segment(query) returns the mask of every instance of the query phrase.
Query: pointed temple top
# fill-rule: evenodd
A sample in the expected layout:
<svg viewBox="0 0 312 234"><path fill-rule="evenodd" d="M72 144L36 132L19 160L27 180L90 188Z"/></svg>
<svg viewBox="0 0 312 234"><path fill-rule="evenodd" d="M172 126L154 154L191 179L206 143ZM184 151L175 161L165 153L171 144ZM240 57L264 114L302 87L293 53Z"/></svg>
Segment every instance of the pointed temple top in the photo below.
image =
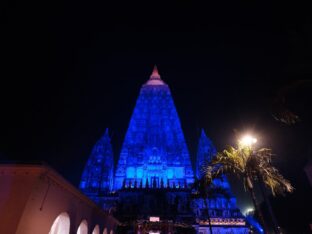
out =
<svg viewBox="0 0 312 234"><path fill-rule="evenodd" d="M156 65L154 65L153 71L151 75L150 74L150 78L147 82L146 85L162 85L166 84L162 81L160 76Z"/></svg>
<svg viewBox="0 0 312 234"><path fill-rule="evenodd" d="M201 130L201 134L200 138L204 137L207 138L206 134L203 128Z"/></svg>
<svg viewBox="0 0 312 234"><path fill-rule="evenodd" d="M154 65L153 71L150 77L150 79L160 79L160 76L156 65Z"/></svg>
<svg viewBox="0 0 312 234"><path fill-rule="evenodd" d="M101 137L98 142L107 141L107 139L110 143L109 129L107 128L106 127L105 132Z"/></svg>
<svg viewBox="0 0 312 234"><path fill-rule="evenodd" d="M104 192L111 191L113 185L114 165L114 158L112 148L110 141L109 132L108 128L106 128L105 132L102 136L96 143L93 148L86 164L81 178L80 187L81 191L87 195L90 194L96 195L100 192ZM96 200L93 201L97 202Z"/></svg>
<svg viewBox="0 0 312 234"><path fill-rule="evenodd" d="M217 152L213 144L209 138L207 136L203 128L201 131L200 139L199 137L197 152L196 161L196 174L197 178L201 178L203 175L203 165L205 165L205 163L210 162L212 158L216 155Z"/></svg>
<svg viewBox="0 0 312 234"><path fill-rule="evenodd" d="M204 129L202 127L200 136L199 141L199 143L202 142L202 144L208 144L209 146L210 147L215 148L212 142L207 136Z"/></svg>

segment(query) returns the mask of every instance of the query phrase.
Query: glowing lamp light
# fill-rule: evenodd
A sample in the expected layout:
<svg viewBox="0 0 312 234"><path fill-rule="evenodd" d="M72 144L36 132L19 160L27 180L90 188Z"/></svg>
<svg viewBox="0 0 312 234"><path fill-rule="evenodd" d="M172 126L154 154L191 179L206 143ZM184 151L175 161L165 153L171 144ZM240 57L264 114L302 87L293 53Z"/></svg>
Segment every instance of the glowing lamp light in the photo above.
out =
<svg viewBox="0 0 312 234"><path fill-rule="evenodd" d="M247 209L246 207L244 214L247 215L255 211L254 210L254 209L250 207L248 207Z"/></svg>
<svg viewBox="0 0 312 234"><path fill-rule="evenodd" d="M240 141L239 139L239 143L243 146L250 146L256 143L257 141L257 139L249 135L244 136Z"/></svg>
<svg viewBox="0 0 312 234"><path fill-rule="evenodd" d="M160 220L160 218L158 217L149 217L149 221L152 222L159 222Z"/></svg>

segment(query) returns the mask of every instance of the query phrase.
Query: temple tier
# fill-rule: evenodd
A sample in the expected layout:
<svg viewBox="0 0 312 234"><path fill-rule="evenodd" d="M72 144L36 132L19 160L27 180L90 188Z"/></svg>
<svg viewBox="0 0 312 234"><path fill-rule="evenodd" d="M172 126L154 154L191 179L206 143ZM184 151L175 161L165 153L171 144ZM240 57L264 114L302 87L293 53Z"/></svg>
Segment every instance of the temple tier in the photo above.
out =
<svg viewBox="0 0 312 234"><path fill-rule="evenodd" d="M154 71L147 83L141 89L125 138L122 148L115 175L114 188L116 191L124 186L132 187L136 184L145 187L185 187L194 182L194 176L189 154L179 119L169 88L160 78L157 72Z"/></svg>

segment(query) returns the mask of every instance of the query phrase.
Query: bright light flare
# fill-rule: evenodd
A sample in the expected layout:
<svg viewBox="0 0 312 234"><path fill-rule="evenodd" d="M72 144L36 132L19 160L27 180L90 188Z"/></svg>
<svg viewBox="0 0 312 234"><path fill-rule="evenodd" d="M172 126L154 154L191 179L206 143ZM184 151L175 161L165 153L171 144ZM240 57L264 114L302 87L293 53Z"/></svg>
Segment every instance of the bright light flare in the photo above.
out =
<svg viewBox="0 0 312 234"><path fill-rule="evenodd" d="M245 209L244 214L247 215L253 212L254 212L254 208L250 207L249 207Z"/></svg>
<svg viewBox="0 0 312 234"><path fill-rule="evenodd" d="M250 146L256 143L257 141L257 139L249 135L247 135L240 139L239 142L242 146Z"/></svg>

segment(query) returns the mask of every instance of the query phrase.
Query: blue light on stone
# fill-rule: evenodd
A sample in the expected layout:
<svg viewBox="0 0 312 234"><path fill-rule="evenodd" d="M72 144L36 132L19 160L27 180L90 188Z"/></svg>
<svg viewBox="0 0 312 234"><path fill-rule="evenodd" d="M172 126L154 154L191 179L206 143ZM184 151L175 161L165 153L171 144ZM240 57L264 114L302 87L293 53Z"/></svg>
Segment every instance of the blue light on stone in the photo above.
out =
<svg viewBox="0 0 312 234"><path fill-rule="evenodd" d="M240 211L237 207L236 203L236 199L233 195L231 191L230 185L225 174L220 178L213 180L213 187L223 191L222 193L216 194L212 194L208 197L207 201L208 207L206 207L202 199L195 199L193 202L196 212L194 212L204 219L208 217L206 215L209 209L210 217L223 218L244 218ZM206 135L204 131L202 130L198 146L196 162L196 176L200 179L203 175L203 166L208 162L210 162L217 152L212 142ZM226 233L230 231L232 233L247 233L247 227L238 228L238 227L232 230L227 230L219 229L220 233Z"/></svg>
<svg viewBox="0 0 312 234"><path fill-rule="evenodd" d="M143 168L137 168L137 178L141 179L143 176Z"/></svg>
<svg viewBox="0 0 312 234"><path fill-rule="evenodd" d="M174 175L173 170L174 169L168 169L167 172L167 179L172 179L173 177L173 173Z"/></svg>
<svg viewBox="0 0 312 234"><path fill-rule="evenodd" d="M262 227L258 221L254 218L251 216L247 216L246 219L247 222L260 234L264 233L264 231Z"/></svg>
<svg viewBox="0 0 312 234"><path fill-rule="evenodd" d="M179 167L175 168L175 174L176 178L180 179L184 178L184 168L182 167Z"/></svg>
<svg viewBox="0 0 312 234"><path fill-rule="evenodd" d="M196 162L196 174L197 178L201 178L203 174L203 170L202 170L205 163L210 162L212 158L216 155L217 151L212 142L206 135L203 129L202 128L201 134L199 140L197 153Z"/></svg>
<svg viewBox="0 0 312 234"><path fill-rule="evenodd" d="M128 167L127 170L127 174L126 172L127 178L135 178L135 168L133 167Z"/></svg>
<svg viewBox="0 0 312 234"><path fill-rule="evenodd" d="M113 154L109 136L108 133L108 128L102 138L97 142L93 148L83 172L79 188L86 194L92 194L94 195L105 192L108 192L112 190L113 182L113 173L114 165Z"/></svg>
<svg viewBox="0 0 312 234"><path fill-rule="evenodd" d="M169 88L160 77L155 67L149 80L142 86L124 140L115 172L114 170L112 149L107 131L94 147L84 170L79 188L105 210L110 210L118 201L121 206L119 207L121 214L127 215L128 212L131 216L136 207L142 207L140 215L151 215L155 202L163 205L158 207L160 211L172 215L172 210L176 209L176 220L193 213L196 218L198 232L209 232L206 222L208 215L217 222L222 220L227 224L214 226L214 233L227 233L244 234L248 233L248 227L244 224L232 225L235 220L245 220L236 204L236 199L231 192L230 185L225 175L219 179L213 179L213 186L217 193L209 194L207 198L191 196L195 189L189 189L194 181L194 174L188 150L177 112ZM203 174L201 169L205 162L209 162L217 152L212 142L202 130L199 141L195 167L197 178L201 178ZM107 193L113 190L118 192L109 194Z"/></svg>
<svg viewBox="0 0 312 234"><path fill-rule="evenodd" d="M128 183L133 179L145 182L147 179L151 184L153 180L157 181L157 188L160 184L159 181L163 181L164 184L179 184L190 183L194 181L194 177L189 154L182 130L180 122L169 88L161 79L157 71L154 71L147 83L142 86L141 90L134 109L121 151L115 175L114 189L117 190L121 188L124 182ZM130 167L135 169L129 169Z"/></svg>

